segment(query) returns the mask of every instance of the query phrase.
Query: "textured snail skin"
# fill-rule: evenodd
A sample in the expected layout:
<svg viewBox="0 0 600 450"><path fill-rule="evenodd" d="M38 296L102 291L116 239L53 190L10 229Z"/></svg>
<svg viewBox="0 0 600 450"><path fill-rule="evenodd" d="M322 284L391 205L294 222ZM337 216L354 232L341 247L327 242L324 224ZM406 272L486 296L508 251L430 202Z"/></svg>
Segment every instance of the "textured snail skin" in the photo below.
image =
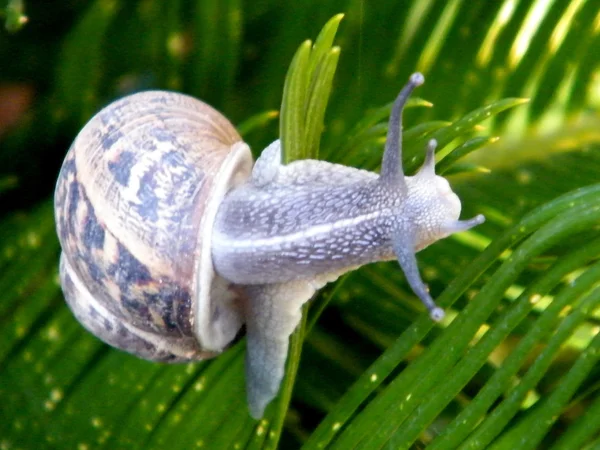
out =
<svg viewBox="0 0 600 450"><path fill-rule="evenodd" d="M397 258L411 286L436 321L443 317L443 311L435 305L419 275L415 253L439 239L482 223L483 216L459 222L461 204L446 180L434 174L435 140L429 143L426 161L420 171L412 177L404 177L401 161L401 112L412 90L424 81L421 74L413 74L394 102L380 175L323 161L303 160L282 166L279 140L267 147L253 166L250 152L230 123L219 113L196 99L170 92L150 92L133 95L113 103L96 115L79 134L66 157L58 182L55 197L57 228L62 247L60 277L67 302L80 322L107 343L147 359L162 361L188 361L211 357L227 348L244 324L247 337L246 369L248 402L251 415L257 419L277 393L283 376L289 337L301 319L301 307L322 285L363 264Z"/></svg>
<svg viewBox="0 0 600 450"><path fill-rule="evenodd" d="M282 165L279 140L264 150L255 165L250 179L229 193L221 204L216 218L212 240L212 251L215 270L223 277L239 285L253 286L252 297L259 298L260 309L249 308L245 318L248 331L247 375L251 411L260 417L265 404L264 397L252 393L277 392L282 377L289 335L300 321L300 307L314 291L341 274L367 263L397 258L414 290L428 307L434 321L443 318L443 311L435 305L419 275L414 254L434 242L456 231L467 229L483 221L482 215L465 222L458 221L462 204L445 179L435 175L434 166L435 141L430 141L426 162L414 177L402 176L399 158L384 158L381 175L324 161L304 160ZM399 96L390 126L400 123L399 112L411 90L423 80L417 73ZM398 155L400 131L388 147ZM271 330L285 330L276 336ZM263 348L269 348L268 358ZM304 291L304 294L289 294Z"/></svg>

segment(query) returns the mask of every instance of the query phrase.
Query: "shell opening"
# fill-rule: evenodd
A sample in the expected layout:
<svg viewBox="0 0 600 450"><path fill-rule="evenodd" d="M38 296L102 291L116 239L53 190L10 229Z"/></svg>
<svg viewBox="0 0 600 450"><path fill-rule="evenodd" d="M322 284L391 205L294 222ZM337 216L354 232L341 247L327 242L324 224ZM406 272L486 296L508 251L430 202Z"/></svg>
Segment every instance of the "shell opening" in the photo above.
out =
<svg viewBox="0 0 600 450"><path fill-rule="evenodd" d="M215 182L209 195L210 199L205 208L199 234L201 242L198 250L199 256L195 270L195 288L196 296L193 309L193 327L195 335L203 349L218 352L222 351L235 337L241 328L244 321L241 306L236 300L239 295L229 282L221 277L215 272L212 260L212 251L211 247L213 227L218 209L226 193L249 178L252 166L252 157L249 147L241 141L234 144L215 177L220 182Z"/></svg>

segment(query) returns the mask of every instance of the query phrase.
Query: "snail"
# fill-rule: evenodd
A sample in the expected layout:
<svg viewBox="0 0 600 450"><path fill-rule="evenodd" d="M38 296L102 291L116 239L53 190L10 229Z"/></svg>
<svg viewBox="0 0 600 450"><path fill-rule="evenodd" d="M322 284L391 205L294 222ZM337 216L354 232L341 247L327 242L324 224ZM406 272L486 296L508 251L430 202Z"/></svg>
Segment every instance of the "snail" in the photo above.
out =
<svg viewBox="0 0 600 450"><path fill-rule="evenodd" d="M283 166L279 139L267 147L253 165L250 150L228 120L213 108L189 96L173 92L149 91L129 95L100 110L81 130L64 159L55 190L55 216L61 248L60 281L68 306L85 328L110 345L151 361L186 362L213 357L225 350L245 328L247 338L246 379L249 409L252 417L261 418L266 406L276 395L283 376L289 337L301 319L301 307L322 285L363 264L397 258L413 291L422 301L435 321L445 314L436 306L419 274L415 253L437 240L484 222L482 214L465 221L458 220L462 204L445 179L434 174L435 140L429 141L424 165L415 176L404 177L401 160L401 116L405 104L413 89L425 81L420 72L412 75L393 104L380 174L321 161L303 159Z"/></svg>

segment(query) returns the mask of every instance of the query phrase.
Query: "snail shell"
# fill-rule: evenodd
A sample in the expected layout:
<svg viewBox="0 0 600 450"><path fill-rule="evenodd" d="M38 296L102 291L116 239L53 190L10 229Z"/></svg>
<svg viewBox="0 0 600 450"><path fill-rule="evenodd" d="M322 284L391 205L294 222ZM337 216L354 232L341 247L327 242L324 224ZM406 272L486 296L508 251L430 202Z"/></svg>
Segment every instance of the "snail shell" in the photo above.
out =
<svg viewBox="0 0 600 450"><path fill-rule="evenodd" d="M250 174L252 159L249 149L229 121L208 105L188 96L171 92L150 91L131 95L113 103L95 115L79 134L68 152L59 176L55 196L55 212L58 236L63 249L60 265L60 275L67 302L80 322L93 333L109 344L149 360L164 361L186 361L203 359L221 351L233 340L243 321L239 309L240 295L213 270L210 254L212 226L219 204L228 190L245 180Z"/></svg>

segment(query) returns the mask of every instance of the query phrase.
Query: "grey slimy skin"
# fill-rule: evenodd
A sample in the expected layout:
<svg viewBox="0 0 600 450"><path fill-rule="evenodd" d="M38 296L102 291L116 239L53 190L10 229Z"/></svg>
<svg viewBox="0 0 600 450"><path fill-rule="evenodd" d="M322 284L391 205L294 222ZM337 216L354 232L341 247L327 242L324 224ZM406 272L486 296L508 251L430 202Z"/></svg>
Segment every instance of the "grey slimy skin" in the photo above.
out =
<svg viewBox="0 0 600 450"><path fill-rule="evenodd" d="M284 373L289 337L301 319L301 307L325 284L360 265L397 258L413 291L424 302L433 320L442 320L444 312L436 306L419 274L415 253L437 240L484 222L482 215L460 222L460 202L446 180L434 174L435 140L429 141L425 163L418 173L408 178L403 173L401 159L401 114L413 89L424 82L422 74L414 73L400 93L393 106L380 174L321 161L305 160L282 165L279 140L265 149L252 168L251 152L230 123L211 107L190 97L172 92L151 91L127 96L103 109L82 129L65 158L55 193L55 216L62 249L60 273L64 296L77 319L96 336L113 346L152 361L183 362L210 358L225 350L245 325L247 340L246 369L248 402L251 415L259 419L278 391Z"/></svg>

